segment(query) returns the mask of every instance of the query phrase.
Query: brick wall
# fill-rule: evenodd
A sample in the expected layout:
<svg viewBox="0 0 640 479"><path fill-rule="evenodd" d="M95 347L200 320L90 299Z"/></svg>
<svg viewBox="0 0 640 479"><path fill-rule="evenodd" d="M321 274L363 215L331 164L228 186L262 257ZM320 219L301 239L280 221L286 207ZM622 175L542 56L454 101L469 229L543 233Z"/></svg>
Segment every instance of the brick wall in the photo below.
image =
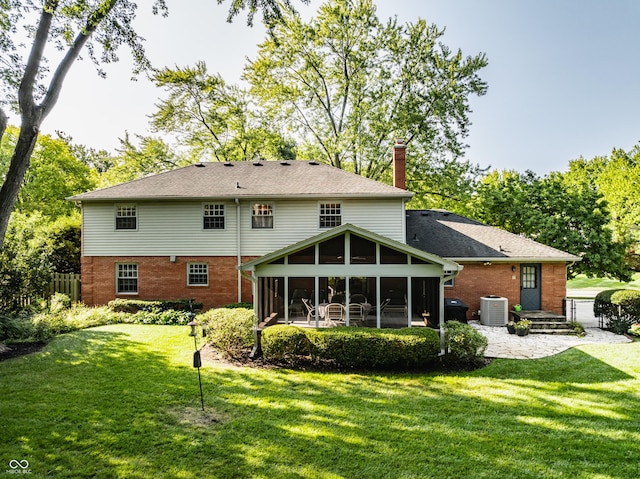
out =
<svg viewBox="0 0 640 479"><path fill-rule="evenodd" d="M236 257L176 257L175 262L171 262L168 256L158 257L82 257L82 300L87 305L103 305L116 298L159 299L171 299L190 298L203 303L204 309L221 306L224 304L238 302L237 283ZM138 263L138 294L116 294L116 263ZM209 264L209 280L207 286L187 286L187 264L193 262ZM252 298L251 281L242 278L242 300L250 302ZM244 262L253 258L242 258Z"/></svg>
<svg viewBox="0 0 640 479"><path fill-rule="evenodd" d="M477 319L476 313L480 308L480 300L481 296L495 295L508 298L509 310L515 304L520 303L520 264L514 263L485 265L481 263L462 263L464 267L463 271L455 278L454 287L445 287L445 298L459 298L469 306L468 319ZM566 295L566 265L562 263L543 263L541 269L541 309L561 314L563 310L563 300ZM511 270L515 265L515 272Z"/></svg>

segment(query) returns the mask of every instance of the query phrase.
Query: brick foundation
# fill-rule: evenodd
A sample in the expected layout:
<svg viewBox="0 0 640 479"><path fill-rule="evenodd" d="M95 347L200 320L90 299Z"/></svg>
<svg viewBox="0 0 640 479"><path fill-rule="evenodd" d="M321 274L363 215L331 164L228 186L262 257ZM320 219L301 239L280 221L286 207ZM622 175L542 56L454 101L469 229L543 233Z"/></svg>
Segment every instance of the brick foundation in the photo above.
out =
<svg viewBox="0 0 640 479"><path fill-rule="evenodd" d="M82 257L82 300L87 306L103 305L116 298L134 298L146 300L191 298L202 303L205 310L238 301L238 286L236 265L237 257L176 257L175 262L171 262L168 256L158 257ZM116 294L116 263L138 263L138 294ZM209 263L209 281L207 286L187 286L187 264L192 262ZM242 301L252 301L252 289L250 280L242 278ZM243 262L254 258L242 258Z"/></svg>

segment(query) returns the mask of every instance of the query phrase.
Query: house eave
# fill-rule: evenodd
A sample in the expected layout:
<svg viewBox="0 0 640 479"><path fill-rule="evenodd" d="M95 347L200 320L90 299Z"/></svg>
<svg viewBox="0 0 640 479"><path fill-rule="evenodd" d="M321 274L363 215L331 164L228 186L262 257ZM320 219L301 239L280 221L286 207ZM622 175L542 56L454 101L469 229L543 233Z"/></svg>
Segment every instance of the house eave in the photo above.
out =
<svg viewBox="0 0 640 479"><path fill-rule="evenodd" d="M512 257L446 257L446 259L460 263L488 263L486 262L495 263L569 263L583 260L582 258L577 256L570 256L558 258L549 257L516 256Z"/></svg>

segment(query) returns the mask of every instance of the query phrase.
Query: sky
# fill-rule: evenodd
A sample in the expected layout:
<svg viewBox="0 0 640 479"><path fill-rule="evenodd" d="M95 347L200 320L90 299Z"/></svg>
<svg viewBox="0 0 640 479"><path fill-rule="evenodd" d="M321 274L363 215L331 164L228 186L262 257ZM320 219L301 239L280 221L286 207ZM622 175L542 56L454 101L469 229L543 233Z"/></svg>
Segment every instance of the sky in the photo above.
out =
<svg viewBox="0 0 640 479"><path fill-rule="evenodd" d="M640 3L632 0L374 0L381 20L396 16L401 23L413 22L420 18L447 30L441 40L452 50L460 49L465 56L486 53L489 64L479 74L488 84L488 94L471 99L471 123L465 157L474 163L494 169L532 170L540 175L566 170L573 159L608 155L615 147L630 151L640 140ZM139 32L145 38L148 55L154 67L194 65L198 60L206 62L209 73L220 73L227 83L238 83L247 59L255 58L257 46L265 37L264 28L257 22L251 29L242 14L230 24L225 21L229 0L220 5L214 0L168 0L169 18L150 15L149 1L140 7L136 23ZM115 150L126 133L149 135L149 117L163 93L144 78L131 82L131 64L123 51L122 62L106 65L107 79L100 79L90 61L78 62L70 72L57 105L41 127L44 133L62 131L78 143L98 149ZM299 4L301 13L308 18L322 2L311 0L309 7Z"/></svg>

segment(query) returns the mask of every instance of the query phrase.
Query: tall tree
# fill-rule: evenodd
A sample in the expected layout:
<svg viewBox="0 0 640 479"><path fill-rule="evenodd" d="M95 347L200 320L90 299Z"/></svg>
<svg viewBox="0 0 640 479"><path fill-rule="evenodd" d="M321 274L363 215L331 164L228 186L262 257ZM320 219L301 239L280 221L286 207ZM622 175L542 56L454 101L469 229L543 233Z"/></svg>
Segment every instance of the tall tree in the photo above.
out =
<svg viewBox="0 0 640 479"><path fill-rule="evenodd" d="M289 13L260 46L257 58L245 68L245 78L267 111L299 139L299 153L370 178L384 180L390 177L390 149L395 138L403 138L410 147L407 158L409 178L439 177L443 174L440 166L452 161L464 166L465 175L475 167L460 160L465 148L463 141L469 128L469 97L485 94L487 87L477 74L488 63L484 54L464 57L460 50L453 52L441 42L444 31L422 20L402 25L392 18L383 24L378 18L372 0L330 0L321 6L316 17L306 22L296 15ZM435 180L423 189L436 191L442 183Z"/></svg>
<svg viewBox="0 0 640 479"><path fill-rule="evenodd" d="M154 73L153 78L157 86L165 90L168 94L157 106L157 111L151 116L151 124L155 131L173 134L182 148L186 147L189 155L198 160L211 159L218 161L240 161L253 160L256 156L269 157L282 157L290 146L282 136L272 128L272 122L256 106L254 101L246 91L236 85L228 85L221 76L208 74L205 62L198 62L195 66L172 69L165 68Z"/></svg>
<svg viewBox="0 0 640 479"><path fill-rule="evenodd" d="M512 171L499 172L494 170L483 179L470 206L469 215L477 219L517 234L521 234L539 242L582 257L582 261L576 263L570 267L570 275L583 273L589 276L606 276L624 280L630 280L630 271L625 262L626 241L614 241L611 228L609 227L610 217L606 202L593 184L585 183L577 184L556 171L542 179L530 171L522 174Z"/></svg>
<svg viewBox="0 0 640 479"><path fill-rule="evenodd" d="M91 59L98 65L119 60L117 54L120 47L127 46L132 52L136 71L141 71L149 67L141 38L135 30L133 24L138 3L131 0L0 0L0 7L0 123L0 135L4 134L7 124L6 107L11 106L20 112L20 133L12 155L10 165L0 190L0 249L3 243L9 220L32 154L42 122L55 106L67 74L82 51L86 51ZM232 0L228 16L229 21L245 8L248 12L248 24L252 23L255 14L261 12L266 22L272 25L282 14L283 9L291 8L290 0ZM54 46L63 52L60 61L50 71L44 55L46 46ZM24 61L18 34L22 32L22 27L33 33L31 47ZM155 13L167 14L165 0L154 0L151 7Z"/></svg>

